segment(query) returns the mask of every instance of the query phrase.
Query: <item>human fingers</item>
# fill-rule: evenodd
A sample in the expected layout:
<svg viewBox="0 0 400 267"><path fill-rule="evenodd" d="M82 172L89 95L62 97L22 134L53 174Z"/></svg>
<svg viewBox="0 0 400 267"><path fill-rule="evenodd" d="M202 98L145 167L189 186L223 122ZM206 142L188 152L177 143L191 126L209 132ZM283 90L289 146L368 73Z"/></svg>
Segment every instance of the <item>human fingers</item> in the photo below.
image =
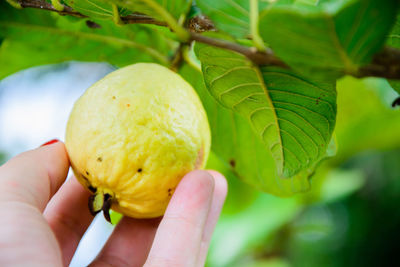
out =
<svg viewBox="0 0 400 267"><path fill-rule="evenodd" d="M33 206L43 211L47 203L65 180L68 172L69 162L65 147L61 141L56 143L41 147L21 154L13 158L0 167L0 201L15 201L25 203Z"/></svg>
<svg viewBox="0 0 400 267"><path fill-rule="evenodd" d="M0 266L32 266L55 267L62 266L62 256L56 239L39 209L29 204L23 202L13 201L0 201L0 209L2 213L0 217Z"/></svg>
<svg viewBox="0 0 400 267"><path fill-rule="evenodd" d="M44 216L54 233L58 241L62 253L64 266L68 266L83 235L94 218L90 213L87 205L90 194L72 175L61 187L48 204L44 212Z"/></svg>
<svg viewBox="0 0 400 267"><path fill-rule="evenodd" d="M218 172L210 170L207 171L214 177L215 185L214 191L212 199L211 209L208 216L205 226L203 234L202 239L200 250L197 262L197 266L204 266L207 255L208 250L212 235L219 217L221 211L227 194L227 182L224 176Z"/></svg>
<svg viewBox="0 0 400 267"><path fill-rule="evenodd" d="M205 226L210 211L214 187L214 178L206 171L196 170L186 175L179 184L171 200L158 229L147 261L145 267L162 266L196 266L197 258L199 253Z"/></svg>
<svg viewBox="0 0 400 267"><path fill-rule="evenodd" d="M124 217L116 227L106 244L95 260L91 265L92 267L113 266L125 267L126 266L143 266L148 254L161 218L151 219L135 219L127 217Z"/></svg>
<svg viewBox="0 0 400 267"><path fill-rule="evenodd" d="M61 266L62 262L60 253L56 238L43 217L42 212L51 196L56 192L65 179L68 171L69 164L64 145L60 142L23 153L7 162L7 163L0 167L0 209L3 213L0 217L0 266Z"/></svg>

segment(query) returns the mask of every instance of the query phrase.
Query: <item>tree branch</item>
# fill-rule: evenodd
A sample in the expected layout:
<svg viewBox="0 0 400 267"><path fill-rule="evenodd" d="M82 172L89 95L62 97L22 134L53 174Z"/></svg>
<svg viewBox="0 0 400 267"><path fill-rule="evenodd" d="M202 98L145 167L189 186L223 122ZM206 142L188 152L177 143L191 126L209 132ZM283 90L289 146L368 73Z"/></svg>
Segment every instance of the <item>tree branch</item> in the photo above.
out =
<svg viewBox="0 0 400 267"><path fill-rule="evenodd" d="M244 55L257 64L262 65L270 65L288 68L290 67L273 54L272 50L268 49L264 52L257 51L255 48L243 46L238 44L223 40L212 38L199 34L201 32L215 30L214 26L210 20L203 16L199 16L189 21L188 26L190 33L190 40L192 40L203 43L237 52ZM366 77L371 76L392 79L400 79L400 50L388 47L385 47L381 52L375 55L371 63L360 68L357 73L345 73L357 77ZM61 15L69 15L82 18L88 18L87 16L78 12L67 6L61 11L56 10L51 4L43 0L18 0L22 8L37 8L59 13ZM121 19L125 24L152 24L162 26L167 26L166 22L158 21L146 15L136 13L121 17Z"/></svg>
<svg viewBox="0 0 400 267"><path fill-rule="evenodd" d="M400 50L393 48L389 47L385 47L381 52L376 54L373 59L371 63L367 65L360 68L358 73L353 76L360 77L365 77L369 76L380 77L390 79L400 79Z"/></svg>
<svg viewBox="0 0 400 267"><path fill-rule="evenodd" d="M33 8L46 10L59 13L61 15L68 15L81 18L88 18L88 16L75 11L70 7L64 5L64 10L60 11L56 10L51 4L43 0L18 0L18 4L19 2L22 8ZM162 26L167 26L166 22L158 21L146 15L136 13L125 16L121 17L122 21L127 24L152 24Z"/></svg>
<svg viewBox="0 0 400 267"><path fill-rule="evenodd" d="M239 53L244 55L257 64L266 65L272 65L287 68L289 67L282 61L273 54L272 50L268 49L264 52L260 52L255 48L248 47L240 45L230 42L201 35L197 33L191 33L191 39L199 42L211 45L216 47L228 49Z"/></svg>
<svg viewBox="0 0 400 267"><path fill-rule="evenodd" d="M69 15L77 17L88 17L84 15L83 15L78 12L73 11L72 8L68 7L69 6L64 6L64 11L59 11L54 8L51 4L45 1L41 0L19 0L17 1L21 6L23 8L34 8L46 10L56 12L60 14L61 15Z"/></svg>

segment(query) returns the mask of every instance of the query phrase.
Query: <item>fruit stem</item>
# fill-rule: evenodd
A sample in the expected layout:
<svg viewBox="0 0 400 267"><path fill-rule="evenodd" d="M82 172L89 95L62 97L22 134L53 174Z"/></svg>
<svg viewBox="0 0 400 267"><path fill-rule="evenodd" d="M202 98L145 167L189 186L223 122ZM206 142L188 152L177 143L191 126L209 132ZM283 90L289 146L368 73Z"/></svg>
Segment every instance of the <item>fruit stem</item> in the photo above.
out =
<svg viewBox="0 0 400 267"><path fill-rule="evenodd" d="M110 194L102 192L103 191L98 190L96 194L90 196L89 199L88 204L90 213L94 216L96 216L101 210L103 213L104 217L107 221L111 223L110 212L111 207L113 198Z"/></svg>
<svg viewBox="0 0 400 267"><path fill-rule="evenodd" d="M110 223L111 223L110 213L110 209L112 204L112 199L111 195L107 194L105 194L104 197L104 203L102 209L104 218Z"/></svg>

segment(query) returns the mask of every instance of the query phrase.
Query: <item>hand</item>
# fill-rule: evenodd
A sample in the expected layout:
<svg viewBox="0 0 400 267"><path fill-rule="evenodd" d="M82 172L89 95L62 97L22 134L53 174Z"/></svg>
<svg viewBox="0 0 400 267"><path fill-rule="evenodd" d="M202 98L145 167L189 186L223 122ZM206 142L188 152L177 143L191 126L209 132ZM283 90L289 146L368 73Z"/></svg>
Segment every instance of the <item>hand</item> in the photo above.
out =
<svg viewBox="0 0 400 267"><path fill-rule="evenodd" d="M57 142L19 155L0 167L0 266L68 266L79 242L93 218L90 214L87 205L89 194L73 176L64 183L68 172L69 162L63 143ZM91 266L157 266L203 266L206 256L211 236L223 204L227 189L226 182L222 175L214 171L193 171L184 177L177 188L163 218L142 220L124 217L117 226L102 250Z"/></svg>

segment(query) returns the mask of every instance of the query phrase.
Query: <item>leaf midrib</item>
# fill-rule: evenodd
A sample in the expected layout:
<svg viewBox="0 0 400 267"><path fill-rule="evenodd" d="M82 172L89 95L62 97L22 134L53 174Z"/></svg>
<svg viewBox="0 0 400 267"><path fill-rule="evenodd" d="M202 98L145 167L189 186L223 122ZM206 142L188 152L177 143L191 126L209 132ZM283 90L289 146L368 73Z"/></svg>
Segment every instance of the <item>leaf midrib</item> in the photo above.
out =
<svg viewBox="0 0 400 267"><path fill-rule="evenodd" d="M358 68L357 67L348 56L342 44L341 44L337 35L336 28L334 20L331 16L325 14L325 18L329 27L330 27L330 35L334 45L337 49L339 56L344 64L346 70L350 71L350 72L354 71Z"/></svg>
<svg viewBox="0 0 400 267"><path fill-rule="evenodd" d="M278 172L282 173L284 168L285 162L285 160L283 150L282 138L280 126L278 118L276 112L275 105L274 105L265 83L264 79L258 67L253 67L254 70L258 79L259 79L261 88L263 89L265 95L268 102L271 107L274 107L274 109L271 109L273 114L275 124L278 132L280 149L282 161L282 165L280 167L280 171Z"/></svg>

